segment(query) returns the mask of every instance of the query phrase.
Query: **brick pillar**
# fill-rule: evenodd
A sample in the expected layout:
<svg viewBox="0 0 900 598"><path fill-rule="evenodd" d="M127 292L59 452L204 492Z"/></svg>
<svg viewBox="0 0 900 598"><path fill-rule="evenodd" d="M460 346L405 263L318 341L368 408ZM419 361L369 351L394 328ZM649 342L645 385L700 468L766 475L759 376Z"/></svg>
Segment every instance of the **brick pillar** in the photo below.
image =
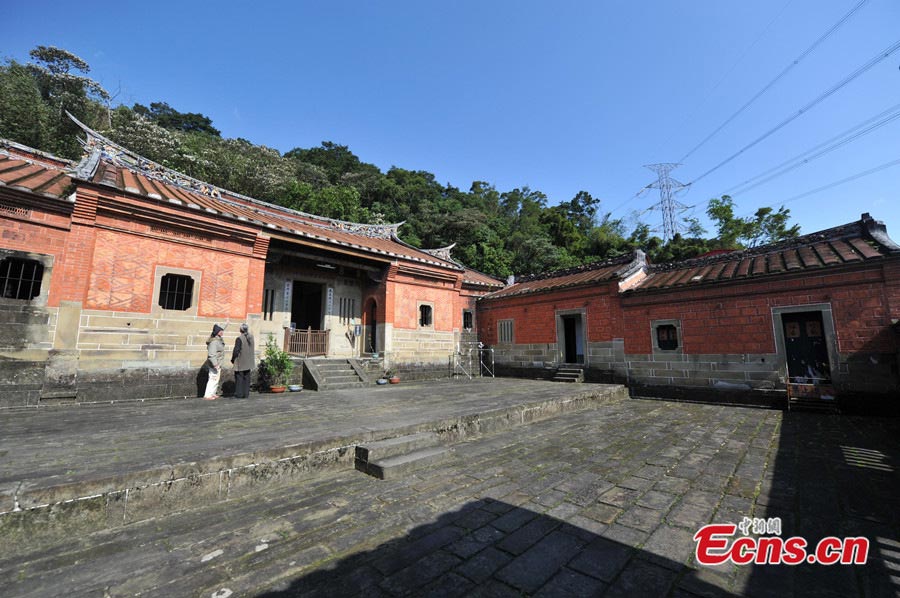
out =
<svg viewBox="0 0 900 598"><path fill-rule="evenodd" d="M247 314L256 314L262 312L262 303L265 280L265 261L269 245L270 237L260 234L256 239L253 248L253 259L250 259L247 289L246 306L246 310Z"/></svg>
<svg viewBox="0 0 900 598"><path fill-rule="evenodd" d="M398 264L395 262L391 264L385 277L384 288L384 297L381 304L383 312L383 332L382 336L384 345L384 351L389 354L393 351L393 330L395 321L396 309L395 279L398 271Z"/></svg>
<svg viewBox="0 0 900 598"><path fill-rule="evenodd" d="M54 268L54 281L51 285L48 304L52 306L59 306L61 301L85 302L89 287L96 240L96 230L95 226L98 196L93 190L78 189L72 219L71 228L66 238L65 245L58 264Z"/></svg>

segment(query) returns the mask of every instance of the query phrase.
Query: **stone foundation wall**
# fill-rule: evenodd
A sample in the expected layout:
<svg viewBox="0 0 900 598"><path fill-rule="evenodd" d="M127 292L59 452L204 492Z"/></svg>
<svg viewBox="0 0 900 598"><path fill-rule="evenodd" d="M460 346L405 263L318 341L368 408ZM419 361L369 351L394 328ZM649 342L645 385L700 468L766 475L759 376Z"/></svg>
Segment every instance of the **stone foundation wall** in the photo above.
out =
<svg viewBox="0 0 900 598"><path fill-rule="evenodd" d="M0 305L0 354L0 407L18 407L57 402L85 402L170 397L199 396L205 388L208 374L204 366L206 359L206 341L215 323L226 324L225 342L227 363L241 323L172 313L157 315L82 309L77 303L65 302L59 309ZM222 374L221 384L226 393L233 387L233 372L227 368ZM257 361L261 357L264 344L257 333ZM250 320L252 332L259 320Z"/></svg>
<svg viewBox="0 0 900 598"><path fill-rule="evenodd" d="M520 344L498 345L494 347L494 359L498 367L509 368L538 368L551 367L557 365L558 357L557 345L553 343L543 343L541 344Z"/></svg>
<svg viewBox="0 0 900 598"><path fill-rule="evenodd" d="M687 354L672 352L660 352L649 354L625 354L623 340L618 340L589 343L584 372L586 381L625 383L646 393L682 399L692 392L698 396L719 392L743 393L756 398L761 391L776 391L785 389L784 366L775 353L747 354ZM891 354L877 353L857 353L851 355L841 354L838 358L838 367L834 374L836 390L844 394L899 396L897 356ZM497 375L534 378L550 378L558 365L556 344L519 344L494 346ZM768 395L761 402L768 405L774 400ZM673 394L672 389L684 389ZM732 402L748 402L741 399Z"/></svg>
<svg viewBox="0 0 900 598"><path fill-rule="evenodd" d="M773 388L783 383L777 367L777 356L773 354L713 354L690 355L666 353L667 354L633 354L625 355L625 367L630 381L638 384L650 386L669 386L710 387L722 389L743 390Z"/></svg>
<svg viewBox="0 0 900 598"><path fill-rule="evenodd" d="M447 332L419 329L405 329L394 327L391 332L392 336L389 354L391 362L390 367L394 367L394 362L404 364L418 364L422 366L438 366L447 369L449 356L456 351L457 343L457 335L453 332Z"/></svg>
<svg viewBox="0 0 900 598"><path fill-rule="evenodd" d="M26 305L18 301L0 300L0 407L33 405L38 402L43 388L46 365L50 359L58 320L58 310L54 308Z"/></svg>

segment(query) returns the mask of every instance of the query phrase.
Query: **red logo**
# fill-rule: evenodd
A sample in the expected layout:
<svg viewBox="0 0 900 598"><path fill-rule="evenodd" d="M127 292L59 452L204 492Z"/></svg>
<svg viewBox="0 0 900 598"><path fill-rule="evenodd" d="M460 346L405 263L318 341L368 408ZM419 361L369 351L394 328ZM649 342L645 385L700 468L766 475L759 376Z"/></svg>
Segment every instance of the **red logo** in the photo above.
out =
<svg viewBox="0 0 900 598"><path fill-rule="evenodd" d="M819 541L811 552L807 551L808 544L807 539L797 536L784 539L779 535L758 537L743 535L733 539L739 527L734 523L705 525L695 534L694 539L697 544L695 554L697 562L703 565L714 566L730 562L737 565L758 564L778 564L795 565L805 562L824 565L861 565L867 562L870 541L864 537L849 537L842 539L832 536L826 537ZM780 519L776 518L780 535ZM754 525L754 531L759 528Z"/></svg>

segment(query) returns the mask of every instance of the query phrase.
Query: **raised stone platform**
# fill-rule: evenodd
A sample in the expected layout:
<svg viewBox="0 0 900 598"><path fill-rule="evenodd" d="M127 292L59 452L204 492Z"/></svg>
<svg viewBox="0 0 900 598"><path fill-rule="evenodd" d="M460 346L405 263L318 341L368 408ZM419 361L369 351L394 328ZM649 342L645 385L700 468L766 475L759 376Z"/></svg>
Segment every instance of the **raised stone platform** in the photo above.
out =
<svg viewBox="0 0 900 598"><path fill-rule="evenodd" d="M542 381L499 379L461 383L443 382L285 395L253 394L250 399L129 401L119 395L112 403L0 410L0 545L15 547L15 539L27 536L30 542L72 531L113 527L203 504L246 496L263 489L295 482L322 468L353 468L355 447L364 443L418 432L433 432L446 444L626 398L626 388L611 384L561 385Z"/></svg>

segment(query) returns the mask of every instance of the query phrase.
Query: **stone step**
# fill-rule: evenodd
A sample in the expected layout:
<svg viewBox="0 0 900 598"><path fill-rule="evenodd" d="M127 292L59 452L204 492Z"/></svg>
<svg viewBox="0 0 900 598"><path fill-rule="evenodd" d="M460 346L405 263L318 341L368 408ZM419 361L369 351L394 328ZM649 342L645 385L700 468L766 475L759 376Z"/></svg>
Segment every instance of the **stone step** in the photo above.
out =
<svg viewBox="0 0 900 598"><path fill-rule="evenodd" d="M354 372L349 373L343 372L341 373L326 373L323 377L325 382L328 383L360 382L359 376Z"/></svg>
<svg viewBox="0 0 900 598"><path fill-rule="evenodd" d="M317 365L317 369L321 372L347 372L354 371L350 365L346 363L342 364L324 365Z"/></svg>
<svg viewBox="0 0 900 598"><path fill-rule="evenodd" d="M451 454L451 449L444 447L431 447L421 449L408 453L375 461L365 461L357 459L355 463L357 469L379 479L394 479L404 474L444 460Z"/></svg>
<svg viewBox="0 0 900 598"><path fill-rule="evenodd" d="M439 436L433 432L422 432L414 434L370 442L356 447L355 455L357 459L367 462L399 455L420 449L437 446L440 442Z"/></svg>
<svg viewBox="0 0 900 598"><path fill-rule="evenodd" d="M342 390L354 388L361 388L366 387L366 384L361 381L357 380L356 382L342 382L338 383L326 382L319 386L319 390Z"/></svg>
<svg viewBox="0 0 900 598"><path fill-rule="evenodd" d="M579 383L582 381L576 377L560 377L558 376L553 378L553 381L557 382L570 383Z"/></svg>

